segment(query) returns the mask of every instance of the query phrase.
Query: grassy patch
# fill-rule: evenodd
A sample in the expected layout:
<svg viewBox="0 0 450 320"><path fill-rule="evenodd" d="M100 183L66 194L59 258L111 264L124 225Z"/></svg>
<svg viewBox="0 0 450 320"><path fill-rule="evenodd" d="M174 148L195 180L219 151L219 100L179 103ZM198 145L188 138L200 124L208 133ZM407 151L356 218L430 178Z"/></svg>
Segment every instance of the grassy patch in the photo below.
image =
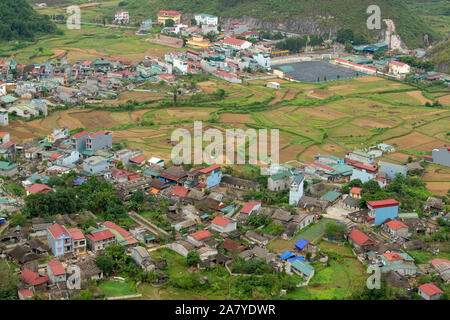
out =
<svg viewBox="0 0 450 320"><path fill-rule="evenodd" d="M100 289L102 290L106 297L112 297L130 295L136 294L137 292L135 284L127 282L128 281L123 282L119 282L111 280L109 280L99 285Z"/></svg>

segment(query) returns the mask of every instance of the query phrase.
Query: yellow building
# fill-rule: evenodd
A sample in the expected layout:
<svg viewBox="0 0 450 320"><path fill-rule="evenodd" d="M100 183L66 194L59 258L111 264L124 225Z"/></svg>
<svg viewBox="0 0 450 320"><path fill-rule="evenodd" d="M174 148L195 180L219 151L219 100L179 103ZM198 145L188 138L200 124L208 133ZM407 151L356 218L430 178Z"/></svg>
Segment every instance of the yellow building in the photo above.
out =
<svg viewBox="0 0 450 320"><path fill-rule="evenodd" d="M187 46L199 49L209 48L211 45L211 43L209 39L204 39L204 38L200 36L198 37L194 37L188 40L187 40L186 44Z"/></svg>
<svg viewBox="0 0 450 320"><path fill-rule="evenodd" d="M164 11L159 11L158 16L158 20L157 18L158 24L162 24L165 25L165 21L170 19L174 21L175 24L180 24L181 22L181 13L178 11L172 11L162 10Z"/></svg>

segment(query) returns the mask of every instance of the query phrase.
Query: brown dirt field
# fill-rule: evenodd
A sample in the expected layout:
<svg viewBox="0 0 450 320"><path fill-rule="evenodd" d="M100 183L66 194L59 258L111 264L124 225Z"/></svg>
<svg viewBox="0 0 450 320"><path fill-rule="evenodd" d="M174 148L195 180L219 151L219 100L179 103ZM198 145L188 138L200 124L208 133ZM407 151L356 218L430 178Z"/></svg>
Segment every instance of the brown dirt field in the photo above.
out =
<svg viewBox="0 0 450 320"><path fill-rule="evenodd" d="M305 151L305 152L301 154L300 158L303 160L308 161L314 161L314 156L318 154L324 154L324 150L315 145L314 145L310 147Z"/></svg>
<svg viewBox="0 0 450 320"><path fill-rule="evenodd" d="M280 162L286 162L291 160L295 160L297 154L305 149L305 147L300 145L291 145L282 150L280 150L279 159ZM283 148L280 141L280 149ZM268 148L270 148L270 145L268 145Z"/></svg>
<svg viewBox="0 0 450 320"><path fill-rule="evenodd" d="M71 116L79 120L83 124L82 127L89 129L95 129L101 127L109 127L116 126L120 124L112 119L109 111L100 111L97 110L89 112L84 111L72 112ZM101 119L101 122L98 120Z"/></svg>
<svg viewBox="0 0 450 320"><path fill-rule="evenodd" d="M139 110L131 112L130 117L131 115L131 121L133 122L137 122L137 118L142 119L142 117L145 113L149 111L148 109L141 109L143 110Z"/></svg>
<svg viewBox="0 0 450 320"><path fill-rule="evenodd" d="M392 121L382 119L369 117L364 117L366 118L359 118L352 121L351 123L358 126L365 128L378 128L391 127L395 126L395 123L391 122Z"/></svg>
<svg viewBox="0 0 450 320"><path fill-rule="evenodd" d="M403 84L399 83L392 83L387 86L393 87L400 86Z"/></svg>
<svg viewBox="0 0 450 320"><path fill-rule="evenodd" d="M26 123L20 120L10 120L8 126L4 127L4 131L6 131L10 133L11 141L22 142L24 141L31 140L37 136L40 135L45 135L44 130L38 130L38 128L30 128L29 123Z"/></svg>
<svg viewBox="0 0 450 320"><path fill-rule="evenodd" d="M379 81L384 80L384 78L373 76L365 76L363 77L354 79L357 81L364 82L368 82Z"/></svg>
<svg viewBox="0 0 450 320"><path fill-rule="evenodd" d="M212 110L208 109L195 109L180 108L176 109L167 109L166 111L170 117L195 120L203 120L208 118Z"/></svg>
<svg viewBox="0 0 450 320"><path fill-rule="evenodd" d="M450 182L426 182L426 186L429 191L436 194L441 195L446 195L448 191L450 188Z"/></svg>
<svg viewBox="0 0 450 320"><path fill-rule="evenodd" d="M217 89L217 85L215 82L211 81L203 81L205 82L201 82L197 83L197 86L201 88L205 94L209 94L215 92Z"/></svg>
<svg viewBox="0 0 450 320"><path fill-rule="evenodd" d="M391 157L401 162L403 162L407 161L409 156L408 154L401 153L395 152L397 153L389 153L389 157Z"/></svg>
<svg viewBox="0 0 450 320"><path fill-rule="evenodd" d="M284 97L283 100L290 100L294 99L296 95L299 91L299 90L292 88L290 88Z"/></svg>
<svg viewBox="0 0 450 320"><path fill-rule="evenodd" d="M307 96L310 97L318 99L322 99L327 98L333 96L333 93L325 90L320 89L316 89L309 92L308 92Z"/></svg>
<svg viewBox="0 0 450 320"><path fill-rule="evenodd" d="M62 111L64 112L60 112L60 118L58 122L60 126L67 126L71 129L83 127L83 123L82 122L78 120L77 115L71 115L75 112L73 111Z"/></svg>
<svg viewBox="0 0 450 320"><path fill-rule="evenodd" d="M118 141L130 138L148 138L163 137L167 134L167 130L160 130L144 128L142 129L136 129L120 130L114 131L113 137L113 141L114 140Z"/></svg>
<svg viewBox="0 0 450 320"><path fill-rule="evenodd" d="M271 106L276 104L282 101L283 93L284 95L283 91L278 90L274 92L274 97L268 104L268 106Z"/></svg>
<svg viewBox="0 0 450 320"><path fill-rule="evenodd" d="M255 123L254 119L252 119L250 114L241 114L227 113L223 113L219 115L219 122L224 123Z"/></svg>
<svg viewBox="0 0 450 320"><path fill-rule="evenodd" d="M422 145L418 145L413 148L420 151L431 151L432 149L441 147L446 143L436 139L431 142L426 143Z"/></svg>
<svg viewBox="0 0 450 320"><path fill-rule="evenodd" d="M444 95L446 96L439 97L438 100L441 104L449 106L450 104L450 95Z"/></svg>
<svg viewBox="0 0 450 320"><path fill-rule="evenodd" d="M431 143L437 141L433 138L427 136L417 132L413 132L405 136L388 140L384 143L391 145L396 142L398 146L397 149L399 150L411 148L413 148L416 146L421 146L427 143Z"/></svg>
<svg viewBox="0 0 450 320"><path fill-rule="evenodd" d="M120 93L119 97L118 98L114 103L122 103L131 100L143 101L152 100L156 98L160 98L162 96L156 93L144 92L125 91L125 92Z"/></svg>
<svg viewBox="0 0 450 320"><path fill-rule="evenodd" d="M425 181L442 181L446 180L450 181L450 168L445 168L439 167L432 165L431 165L427 167L426 172L421 178Z"/></svg>
<svg viewBox="0 0 450 320"><path fill-rule="evenodd" d="M352 85L348 84L349 85L342 85L334 86L330 86L329 89L330 90L336 93L343 92L347 92L355 90L357 87L356 85Z"/></svg>
<svg viewBox="0 0 450 320"><path fill-rule="evenodd" d="M344 156L347 150L344 149L338 145L331 143L327 144L325 144L321 145L321 148L326 151L333 155L340 156Z"/></svg>
<svg viewBox="0 0 450 320"><path fill-rule="evenodd" d="M432 101L428 99L423 96L421 91L417 90L418 91L411 91L407 92L408 95L420 101L420 103L425 104L427 102L432 103Z"/></svg>
<svg viewBox="0 0 450 320"><path fill-rule="evenodd" d="M417 114L418 113L407 115L401 117L406 120L406 119L410 119L421 118L431 115L437 114L445 112L444 110L437 110L429 112L428 112Z"/></svg>
<svg viewBox="0 0 450 320"><path fill-rule="evenodd" d="M330 120L333 120L339 118L346 117L347 115L343 113L333 109L325 107L316 107L314 108L300 108L299 111L302 111L310 115Z"/></svg>

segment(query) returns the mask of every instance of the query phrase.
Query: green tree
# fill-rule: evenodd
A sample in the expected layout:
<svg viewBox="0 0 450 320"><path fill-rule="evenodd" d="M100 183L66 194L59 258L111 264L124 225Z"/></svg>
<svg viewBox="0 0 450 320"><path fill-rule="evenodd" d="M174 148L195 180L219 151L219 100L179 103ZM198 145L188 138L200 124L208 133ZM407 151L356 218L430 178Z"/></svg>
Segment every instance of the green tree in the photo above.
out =
<svg viewBox="0 0 450 320"><path fill-rule="evenodd" d="M345 231L345 226L341 224L339 224L335 222L328 222L325 227L325 236L329 238L338 239L342 238L343 235Z"/></svg>
<svg viewBox="0 0 450 320"><path fill-rule="evenodd" d="M10 225L13 227L20 226L24 226L27 221L27 220L26 216L21 213L16 213L11 216Z"/></svg>
<svg viewBox="0 0 450 320"><path fill-rule="evenodd" d="M110 275L110 274L113 269L114 265L114 261L112 257L108 255L104 254L100 255L99 254L96 258L96 264L99 269L103 271L106 276Z"/></svg>
<svg viewBox="0 0 450 320"><path fill-rule="evenodd" d="M165 27L173 27L175 24L174 20L170 19L166 19L168 20L165 20Z"/></svg>
<svg viewBox="0 0 450 320"><path fill-rule="evenodd" d="M190 251L187 256L186 258L186 262L189 266L193 266L201 262L201 260L198 252L196 251Z"/></svg>

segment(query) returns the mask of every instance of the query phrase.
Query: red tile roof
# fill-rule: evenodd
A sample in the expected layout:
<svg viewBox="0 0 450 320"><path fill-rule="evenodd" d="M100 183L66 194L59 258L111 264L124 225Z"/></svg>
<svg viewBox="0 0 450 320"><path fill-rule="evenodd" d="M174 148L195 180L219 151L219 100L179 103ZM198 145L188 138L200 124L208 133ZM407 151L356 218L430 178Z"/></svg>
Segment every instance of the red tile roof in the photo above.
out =
<svg viewBox="0 0 450 320"><path fill-rule="evenodd" d="M215 165L212 165L206 168L199 170L199 172L206 174L215 170L221 168L221 166L217 164L213 164Z"/></svg>
<svg viewBox="0 0 450 320"><path fill-rule="evenodd" d="M328 166L320 163L314 162L304 162L304 164L308 165L312 165L317 166L331 172L334 171L334 168Z"/></svg>
<svg viewBox="0 0 450 320"><path fill-rule="evenodd" d="M443 291L441 290L436 286L434 284L428 283L429 284L424 284L420 286L419 287L420 290L425 293L429 296L432 296L436 294L443 294Z"/></svg>
<svg viewBox="0 0 450 320"><path fill-rule="evenodd" d="M6 136L6 135L10 133L7 132L0 132L0 138L2 138ZM1 85L1 81L0 83Z"/></svg>
<svg viewBox="0 0 450 320"><path fill-rule="evenodd" d="M120 234L121 236L125 238L125 239L129 244L133 244L138 242L133 236L131 233L112 222L110 221L106 221L102 224L106 227L114 230Z"/></svg>
<svg viewBox="0 0 450 320"><path fill-rule="evenodd" d="M370 166L364 165L360 163L352 163L352 166L359 169L363 169L370 172L376 172L377 170L378 169Z"/></svg>
<svg viewBox="0 0 450 320"><path fill-rule="evenodd" d="M358 229L354 229L349 235L348 237L360 246L374 244L376 243L372 240L365 234L359 230Z"/></svg>
<svg viewBox="0 0 450 320"><path fill-rule="evenodd" d="M132 162L139 164L145 161L145 159L144 155L140 155L138 156L130 159L131 163Z"/></svg>
<svg viewBox="0 0 450 320"><path fill-rule="evenodd" d="M383 254L384 257L390 261L403 260L403 258L399 253L395 252L391 252Z"/></svg>
<svg viewBox="0 0 450 320"><path fill-rule="evenodd" d="M217 217L213 219L211 223L219 226L224 227L230 223L234 222L233 221L229 219L222 217Z"/></svg>
<svg viewBox="0 0 450 320"><path fill-rule="evenodd" d="M401 228L408 228L405 224L397 220L392 220L388 222L386 222L386 225L393 230L397 230Z"/></svg>
<svg viewBox="0 0 450 320"><path fill-rule="evenodd" d="M25 268L21 273L19 276L20 279L28 284L33 285L33 286L42 284L49 281L49 277L47 276L41 276L37 273Z"/></svg>
<svg viewBox="0 0 450 320"><path fill-rule="evenodd" d="M181 177L178 177L174 175L164 172L160 173L159 177L170 180L174 181L178 181Z"/></svg>
<svg viewBox="0 0 450 320"><path fill-rule="evenodd" d="M67 230L74 241L75 240L80 240L85 239L85 237L83 233L80 229L76 228L71 228Z"/></svg>
<svg viewBox="0 0 450 320"><path fill-rule="evenodd" d="M28 289L22 289L18 290L18 293L25 299L33 297L34 295L32 291Z"/></svg>
<svg viewBox="0 0 450 320"><path fill-rule="evenodd" d="M181 197L186 197L189 190L186 188L179 186L175 186L171 192L171 195L175 195Z"/></svg>
<svg viewBox="0 0 450 320"><path fill-rule="evenodd" d="M55 161L58 157L62 155L62 153L53 153L49 158L50 161Z"/></svg>
<svg viewBox="0 0 450 320"><path fill-rule="evenodd" d="M194 238L198 241L200 241L208 238L212 236L212 235L209 230L201 230L199 231L198 231L189 235L190 236Z"/></svg>
<svg viewBox="0 0 450 320"><path fill-rule="evenodd" d="M76 139L80 138L89 133L87 131L83 131L79 133L74 135L73 138Z"/></svg>
<svg viewBox="0 0 450 320"><path fill-rule="evenodd" d="M400 204L396 200L392 198L392 199L381 200L375 201L371 201L367 202L368 206L372 207L373 208L381 208L386 207L397 206Z"/></svg>
<svg viewBox="0 0 450 320"><path fill-rule="evenodd" d="M350 194L361 194L362 188L354 187L353 186L350 190Z"/></svg>
<svg viewBox="0 0 450 320"><path fill-rule="evenodd" d="M55 276L66 274L65 268L59 260L53 260L47 263L48 266L52 271Z"/></svg>
<svg viewBox="0 0 450 320"><path fill-rule="evenodd" d="M399 61L391 60L390 63L391 64L399 66L403 66L406 64Z"/></svg>
<svg viewBox="0 0 450 320"><path fill-rule="evenodd" d="M257 201L251 201L247 203L246 203L243 207L240 212L243 213L249 214L256 205L260 204L261 203Z"/></svg>
<svg viewBox="0 0 450 320"><path fill-rule="evenodd" d="M179 15L180 15L182 14L178 11L168 10L162 10L158 12L158 16L165 16L163 15L167 14L167 16L171 17L175 17Z"/></svg>
<svg viewBox="0 0 450 320"><path fill-rule="evenodd" d="M227 38L223 40L224 42L236 45L241 46L247 41L239 39L228 37L230 38Z"/></svg>
<svg viewBox="0 0 450 320"><path fill-rule="evenodd" d="M105 130L101 130L94 133L91 133L89 136L89 138L94 138L101 135L105 135L110 132Z"/></svg>
<svg viewBox="0 0 450 320"><path fill-rule="evenodd" d="M97 242L102 241L108 239L115 238L115 235L108 229L104 230L102 230L91 233L85 236L89 239L94 242Z"/></svg>
<svg viewBox="0 0 450 320"><path fill-rule="evenodd" d="M34 194L39 192L48 191L52 190L53 189L44 184L35 184L31 186L25 189L25 190L31 194Z"/></svg>
<svg viewBox="0 0 450 320"><path fill-rule="evenodd" d="M449 263L450 265L450 261L445 259L437 258L436 259L430 260L429 263L433 265L433 266L439 263Z"/></svg>
<svg viewBox="0 0 450 320"><path fill-rule="evenodd" d="M62 234L65 234L67 236L69 236L69 234L66 228L63 226L57 223L55 223L48 229L51 234L52 234L55 239L59 238Z"/></svg>

